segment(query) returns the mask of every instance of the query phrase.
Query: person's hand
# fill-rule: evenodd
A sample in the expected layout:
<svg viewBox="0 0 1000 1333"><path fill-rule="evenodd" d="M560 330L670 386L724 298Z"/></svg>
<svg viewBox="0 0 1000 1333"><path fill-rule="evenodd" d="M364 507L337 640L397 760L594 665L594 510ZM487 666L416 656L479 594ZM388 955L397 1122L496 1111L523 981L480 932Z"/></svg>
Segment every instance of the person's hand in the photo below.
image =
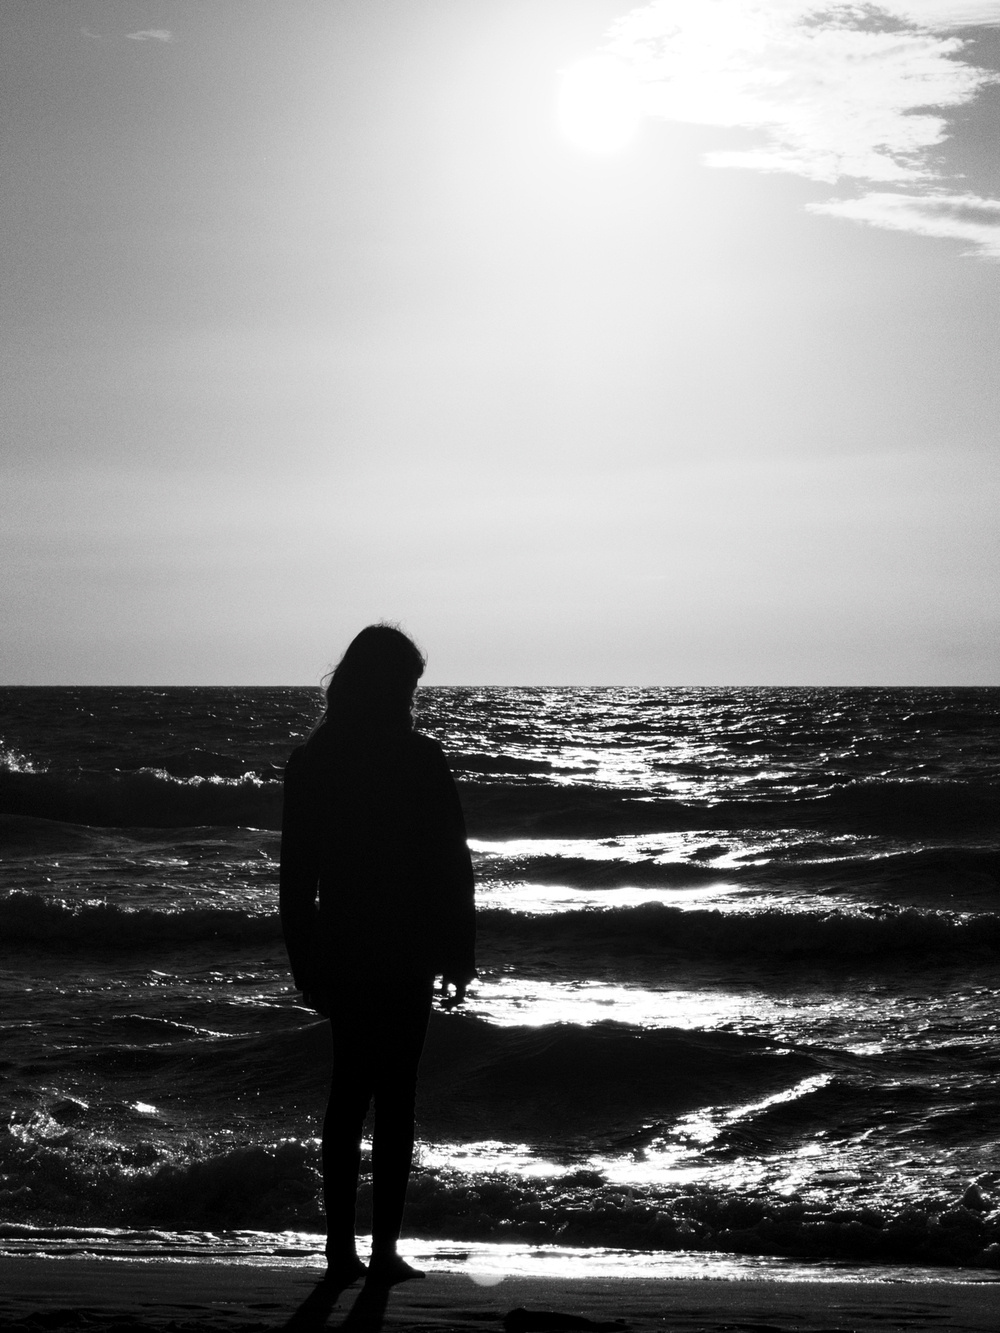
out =
<svg viewBox="0 0 1000 1333"><path fill-rule="evenodd" d="M314 1010L325 1018L329 1018L331 1014L331 1009L328 995L322 990L303 990L302 995L303 1003Z"/></svg>
<svg viewBox="0 0 1000 1333"><path fill-rule="evenodd" d="M451 1009L464 1003L469 978L460 978L445 974L442 978L440 987L441 1001L442 1008ZM451 993L451 988L454 988L454 994Z"/></svg>

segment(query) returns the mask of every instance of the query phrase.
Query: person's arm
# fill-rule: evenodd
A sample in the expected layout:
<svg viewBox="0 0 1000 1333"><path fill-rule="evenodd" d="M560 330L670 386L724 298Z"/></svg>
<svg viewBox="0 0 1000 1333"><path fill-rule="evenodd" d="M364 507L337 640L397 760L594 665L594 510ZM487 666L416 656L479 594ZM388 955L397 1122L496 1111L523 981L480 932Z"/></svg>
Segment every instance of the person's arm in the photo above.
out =
<svg viewBox="0 0 1000 1333"><path fill-rule="evenodd" d="M437 782L445 835L440 888L442 902L440 951L442 975L441 990L449 1004L460 1004L464 999L467 986L476 976L475 951L475 898L474 877L463 811L456 785L442 751L438 748ZM449 993L454 986L454 997Z"/></svg>
<svg viewBox="0 0 1000 1333"><path fill-rule="evenodd" d="M316 799L301 750L290 757L285 770L279 880L279 908L282 930L296 988L307 993L314 990L316 979L312 974L320 861L319 833L316 816Z"/></svg>

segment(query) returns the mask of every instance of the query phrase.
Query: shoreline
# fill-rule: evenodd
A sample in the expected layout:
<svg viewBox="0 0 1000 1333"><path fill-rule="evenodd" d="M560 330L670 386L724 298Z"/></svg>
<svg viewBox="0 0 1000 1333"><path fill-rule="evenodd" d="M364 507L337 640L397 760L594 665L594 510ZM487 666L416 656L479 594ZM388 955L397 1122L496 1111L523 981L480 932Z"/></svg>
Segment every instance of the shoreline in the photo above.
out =
<svg viewBox="0 0 1000 1333"><path fill-rule="evenodd" d="M338 1294L319 1283L321 1269L261 1262L28 1256L4 1257L0 1323L10 1333L74 1328L103 1333L107 1330L148 1330L154 1333L262 1333L266 1330L344 1328L504 1333L503 1316L518 1308L610 1323L620 1320L637 1333L669 1328L674 1333L719 1333L723 1330L792 1331L803 1333L886 1333L890 1330L956 1330L983 1333L997 1328L998 1292L993 1281L852 1281L749 1278L505 1276L432 1271L425 1280L401 1284L382 1296L357 1284ZM548 1324L557 1333L560 1320Z"/></svg>

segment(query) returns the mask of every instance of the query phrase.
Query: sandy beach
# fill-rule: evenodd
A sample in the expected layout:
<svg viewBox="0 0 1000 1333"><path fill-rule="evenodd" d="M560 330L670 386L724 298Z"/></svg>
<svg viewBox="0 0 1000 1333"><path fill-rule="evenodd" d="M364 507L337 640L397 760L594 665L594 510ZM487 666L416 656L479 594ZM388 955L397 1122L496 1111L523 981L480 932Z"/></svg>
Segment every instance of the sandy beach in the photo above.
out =
<svg viewBox="0 0 1000 1333"><path fill-rule="evenodd" d="M522 1309L539 1318L508 1322L513 1333L570 1333L578 1319L609 1326L620 1320L631 1330L736 1331L798 1330L802 1333L872 1333L876 1330L995 1330L1000 1289L995 1283L737 1281L631 1278L569 1279L511 1277L487 1288L458 1273L436 1275L378 1294L356 1285L339 1294L326 1289L308 1269L250 1264L15 1257L5 1260L0 1322L9 1333L43 1329L214 1331L343 1328L501 1330L510 1311Z"/></svg>

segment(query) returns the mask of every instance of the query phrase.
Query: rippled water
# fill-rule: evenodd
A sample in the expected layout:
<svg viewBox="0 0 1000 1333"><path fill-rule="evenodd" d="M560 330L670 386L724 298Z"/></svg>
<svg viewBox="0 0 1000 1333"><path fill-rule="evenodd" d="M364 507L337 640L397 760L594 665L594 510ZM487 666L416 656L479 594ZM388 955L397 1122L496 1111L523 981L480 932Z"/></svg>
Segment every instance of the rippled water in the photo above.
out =
<svg viewBox="0 0 1000 1333"><path fill-rule="evenodd" d="M408 1231L442 1258L450 1244L479 1255L561 1253L730 1256L733 1264L796 1259L995 1268L1000 1264L1000 1023L996 975L1000 948L1000 690L835 690L429 689L419 695L419 725L444 743L462 788L478 880L481 976L464 1014L435 1013L424 1059ZM0 1244L130 1246L305 1252L319 1225L317 1130L325 1093L328 1034L292 993L275 913L281 763L317 715L316 693L303 690L37 690L0 690L0 943L4 1073Z"/></svg>

